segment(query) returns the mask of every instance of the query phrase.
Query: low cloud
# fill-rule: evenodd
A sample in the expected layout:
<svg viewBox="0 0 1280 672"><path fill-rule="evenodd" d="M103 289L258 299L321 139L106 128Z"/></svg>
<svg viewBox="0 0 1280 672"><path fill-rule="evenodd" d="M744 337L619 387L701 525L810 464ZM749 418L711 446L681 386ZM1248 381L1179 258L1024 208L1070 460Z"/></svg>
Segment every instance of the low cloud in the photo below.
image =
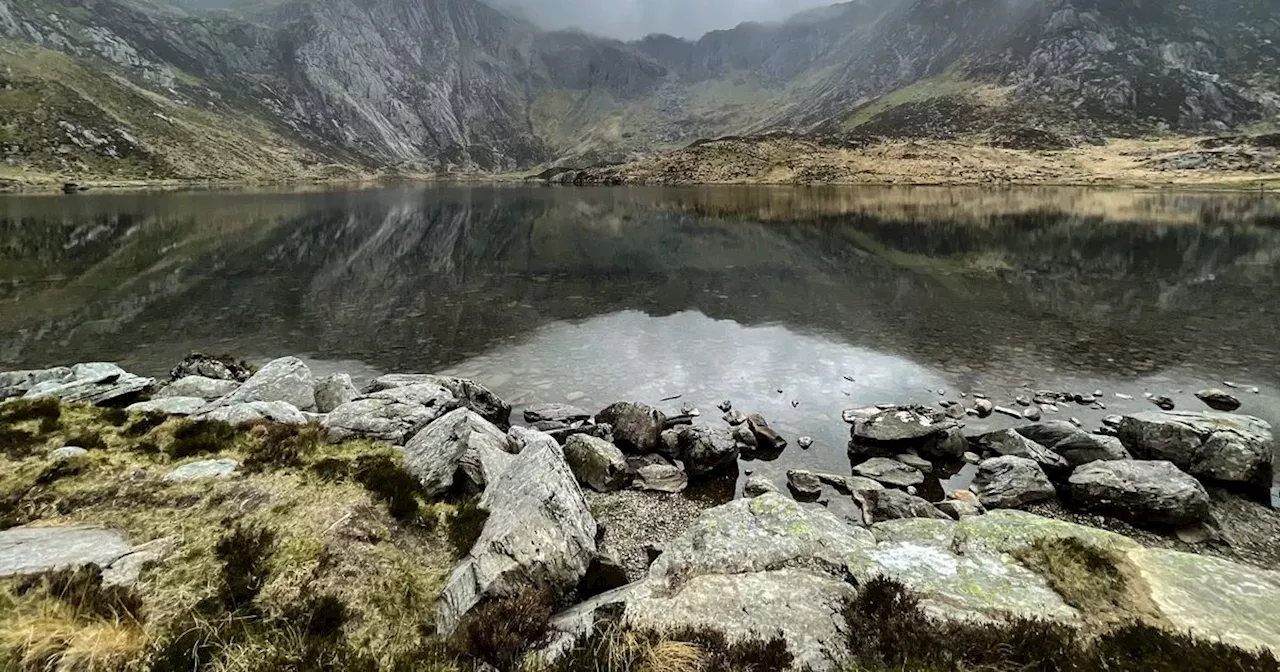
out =
<svg viewBox="0 0 1280 672"><path fill-rule="evenodd" d="M623 39L635 39L651 33L663 33L694 39L712 30L730 28L744 21L770 22L782 20L800 11L833 3L829 0L490 0L492 4L515 9L540 26L550 29L577 28L596 34Z"/></svg>

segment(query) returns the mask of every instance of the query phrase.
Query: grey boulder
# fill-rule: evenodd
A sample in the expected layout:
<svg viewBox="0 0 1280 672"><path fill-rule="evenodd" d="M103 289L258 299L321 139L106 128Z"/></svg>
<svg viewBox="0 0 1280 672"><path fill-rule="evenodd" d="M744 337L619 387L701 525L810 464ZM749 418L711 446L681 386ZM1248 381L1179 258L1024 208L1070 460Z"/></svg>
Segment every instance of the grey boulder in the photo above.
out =
<svg viewBox="0 0 1280 672"><path fill-rule="evenodd" d="M1122 443L1117 437L1097 434L1089 434L1081 432L1068 437L1053 446L1052 450L1063 457L1072 468L1097 461L1129 460L1131 456Z"/></svg>
<svg viewBox="0 0 1280 672"><path fill-rule="evenodd" d="M688 474L692 477L704 476L732 469L736 466L739 455L739 448L731 433L727 430L696 425L690 425L680 428L678 436L679 455Z"/></svg>
<svg viewBox="0 0 1280 672"><path fill-rule="evenodd" d="M1134 522L1173 526L1182 526L1207 521L1209 517L1209 497L1202 485L1193 477L1182 472L1172 463L1165 461L1141 461L1095 461L1076 469L1069 479L1072 504L1082 509L1126 519Z"/></svg>
<svg viewBox="0 0 1280 672"><path fill-rule="evenodd" d="M1068 421L1050 421L1017 427L1014 431L1026 438L1042 446L1052 447L1071 436L1084 433L1080 428Z"/></svg>
<svg viewBox="0 0 1280 672"><path fill-rule="evenodd" d="M823 483L816 473L805 470L789 470L787 474L788 488L799 501L813 501L819 498L822 492Z"/></svg>
<svg viewBox="0 0 1280 672"><path fill-rule="evenodd" d="M177 397L197 397L207 401L212 401L227 395L239 388L241 383L233 380L227 380L194 375L178 379L164 386L151 397L157 399Z"/></svg>
<svg viewBox="0 0 1280 672"><path fill-rule="evenodd" d="M419 479L427 495L437 496L456 489L465 492L483 492L488 484L512 463L511 454L515 447L504 432L468 408L459 408L448 413L428 425L409 440L405 446L405 465L407 470ZM554 439L536 432L553 443Z"/></svg>
<svg viewBox="0 0 1280 672"><path fill-rule="evenodd" d="M625 487L628 481L628 463L622 452L610 442L586 435L579 434L568 437L564 446L564 455L572 471L580 482L600 492L607 492Z"/></svg>
<svg viewBox="0 0 1280 672"><path fill-rule="evenodd" d="M615 443L626 452L640 454L662 452L663 445L661 437L667 417L660 411L642 403L626 402L619 402L609 406L598 413L595 418L597 423L606 423L612 425Z"/></svg>
<svg viewBox="0 0 1280 672"><path fill-rule="evenodd" d="M597 555L596 537L597 525L558 444L547 436L545 440L529 441L521 453L513 457L510 467L491 482L480 499L479 505L489 516L477 541L448 578L437 606L436 623L439 632L446 637L453 632L462 618L482 600L489 597L513 595L531 589L561 596L579 584ZM462 408L457 413L475 413Z"/></svg>
<svg viewBox="0 0 1280 672"><path fill-rule="evenodd" d="M299 410L314 411L316 407L315 394L315 381L309 368L306 364L296 357L284 357L269 362L234 391L210 403L215 406L229 406L254 402L286 402Z"/></svg>
<svg viewBox="0 0 1280 672"><path fill-rule="evenodd" d="M688 475L678 467L668 464L649 464L638 467L634 472L633 487L640 490L671 493L681 492L687 488L689 480Z"/></svg>
<svg viewBox="0 0 1280 672"><path fill-rule="evenodd" d="M782 451L787 445L787 440L771 427L761 414L749 414L746 419L746 425L752 434L755 440L753 445L756 449L767 452L775 452Z"/></svg>
<svg viewBox="0 0 1280 672"><path fill-rule="evenodd" d="M505 427L509 425L511 409L510 405L479 383L469 379L429 374L389 374L374 379L368 389L370 393L423 384L430 384L445 388L463 405L495 425Z"/></svg>
<svg viewBox="0 0 1280 672"><path fill-rule="evenodd" d="M1255 417L1215 412L1145 412L1122 418L1117 434L1124 445L1135 457L1146 460L1167 460L1189 474L1219 481L1264 485L1271 484L1273 469L1274 438L1270 424Z"/></svg>
<svg viewBox="0 0 1280 672"><path fill-rule="evenodd" d="M431 383L420 383L380 391L338 406L330 414L326 423L330 440L336 442L354 438L370 438L400 445L434 420L459 407L461 402L447 388Z"/></svg>
<svg viewBox="0 0 1280 672"><path fill-rule="evenodd" d="M1065 476L1070 467L1066 459L1057 453L1011 429L1005 429L983 435L978 438L978 443L988 451L999 456L1015 456L1033 460L1049 473L1057 473Z"/></svg>
<svg viewBox="0 0 1280 672"><path fill-rule="evenodd" d="M39 384L46 383L61 384L69 382L73 379L71 368L63 366L39 370L25 370L0 372L0 392L7 392L9 396L20 396ZM5 394L0 394L0 399L4 398Z"/></svg>
<svg viewBox="0 0 1280 672"><path fill-rule="evenodd" d="M343 373L336 373L316 381L314 390L316 410L320 413L330 413L345 404L355 400L361 396L359 391L355 386L349 374Z"/></svg>
<svg viewBox="0 0 1280 672"><path fill-rule="evenodd" d="M924 499L899 490L884 489L863 491L855 498L863 510L865 523L869 525L889 520L916 518L949 519L949 516Z"/></svg>
<svg viewBox="0 0 1280 672"><path fill-rule="evenodd" d="M978 497L983 506L989 509L1016 508L1029 504L1052 499L1057 494L1054 487L1039 464L1030 459L1014 456L1003 456L982 461L971 488Z"/></svg>
<svg viewBox="0 0 1280 672"><path fill-rule="evenodd" d="M1196 397L1211 408L1217 411L1230 412L1238 410L1243 403L1236 397L1223 390L1217 388L1204 390L1197 393Z"/></svg>

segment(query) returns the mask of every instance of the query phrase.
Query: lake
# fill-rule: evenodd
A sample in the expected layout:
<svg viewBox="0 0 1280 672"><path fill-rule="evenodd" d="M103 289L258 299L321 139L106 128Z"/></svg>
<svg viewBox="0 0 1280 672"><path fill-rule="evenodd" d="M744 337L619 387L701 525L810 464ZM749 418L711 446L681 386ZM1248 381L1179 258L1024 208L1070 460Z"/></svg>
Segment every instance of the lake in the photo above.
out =
<svg viewBox="0 0 1280 672"><path fill-rule="evenodd" d="M556 188L511 186L415 188L301 193L214 192L0 197L0 370L108 359L141 374L161 376L189 350L225 352L256 361L297 353L320 373L342 370L362 381L382 372L441 372L476 378L515 405L566 400L594 411L616 400L648 401L674 413L684 403L695 404L708 422L719 423L718 401L762 414L793 443L780 460L748 467L782 482L789 467L849 470L841 409L890 402L937 403L983 392L999 406L1038 389L1102 394L1103 409L1072 405L1047 418L1076 418L1092 429L1108 414L1155 409L1143 394L1169 395L1182 409L1203 410L1195 391L1233 384L1246 412L1280 426L1280 201L1260 195L1063 189L827 188ZM996 417L971 427L1001 427L1013 421ZM807 452L794 445L799 435L816 440Z"/></svg>

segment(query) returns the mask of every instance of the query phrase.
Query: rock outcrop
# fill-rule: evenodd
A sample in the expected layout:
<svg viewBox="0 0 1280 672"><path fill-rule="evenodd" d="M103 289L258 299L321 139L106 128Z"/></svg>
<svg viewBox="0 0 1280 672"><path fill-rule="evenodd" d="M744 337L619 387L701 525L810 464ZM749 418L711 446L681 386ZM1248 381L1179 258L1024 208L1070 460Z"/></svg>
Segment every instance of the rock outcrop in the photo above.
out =
<svg viewBox="0 0 1280 672"><path fill-rule="evenodd" d="M315 381L308 366L297 357L284 357L269 362L236 389L228 394L212 402L210 410L216 407L225 407L256 402L284 402L302 411L315 411Z"/></svg>
<svg viewBox="0 0 1280 672"><path fill-rule="evenodd" d="M435 496L454 490L475 493L483 492L492 479L506 470L512 462L513 447L507 434L469 408L459 408L437 419L410 439L405 446L405 464L408 471L418 478L427 494ZM557 450L556 455L563 461L563 455Z"/></svg>
<svg viewBox="0 0 1280 672"><path fill-rule="evenodd" d="M1076 469L1069 479L1071 500L1074 505L1085 510L1094 511L1143 524L1181 526L1204 522L1209 518L1209 496L1201 484L1194 478L1180 471L1171 462L1123 460L1094 462Z"/></svg>
<svg viewBox="0 0 1280 672"><path fill-rule="evenodd" d="M1139 459L1171 462L1180 469L1195 476L1219 481L1263 485L1270 484L1273 473L1274 440L1271 425L1257 418L1217 412L1145 412L1123 418L1117 433L1127 449Z"/></svg>

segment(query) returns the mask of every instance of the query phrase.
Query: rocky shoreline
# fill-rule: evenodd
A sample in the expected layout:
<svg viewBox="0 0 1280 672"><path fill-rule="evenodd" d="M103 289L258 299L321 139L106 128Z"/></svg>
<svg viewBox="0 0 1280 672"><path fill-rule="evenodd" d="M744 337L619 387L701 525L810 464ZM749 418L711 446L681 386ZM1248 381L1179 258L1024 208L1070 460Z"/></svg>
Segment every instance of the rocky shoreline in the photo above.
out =
<svg viewBox="0 0 1280 672"><path fill-rule="evenodd" d="M12 510L0 528L0 581L30 582L51 572L98 567L101 584L151 591L192 552L184 537L155 532L166 525L122 514L146 488L183 490L183 500L226 522L229 499L251 511L281 497L300 508L331 499L343 514L314 534L331 558L379 538L421 562L444 534L459 548L418 603L429 641L485 643L455 652L503 668L525 659L552 670L581 654L583 641L620 627L655 633L715 632L730 648L771 642L782 653L775 669L841 669L867 659L850 630L854 606L883 578L912 590L928 623L1020 627L1030 620L1094 634L1133 622L1240 648L1274 670L1279 652L1280 514L1248 497L1273 481L1273 428L1257 418L1231 413L1232 395L1213 389L1199 395L1210 411L1154 410L1110 419L1092 433L1067 420L1042 422L1029 411L1062 398L1046 391L1019 409L1000 409L982 397L933 407L892 405L848 410L850 473L791 469L784 484L755 475L742 459L775 459L812 441L781 437L764 418L724 401L714 414L686 406L671 416L644 403L618 402L596 412L563 404L528 405L519 413L478 381L428 374L388 374L359 389L346 373L317 378L303 361L287 356L259 367L197 354L176 365L167 382L141 377L106 362L0 374L0 432L8 470L0 501ZM482 625L534 593L545 607L541 627L520 636L511 656ZM964 419L1004 411L1024 420L1017 428L972 434ZM978 471L969 489L944 493L938 483L970 464ZM326 581L321 562L300 586L254 594L254 602ZM1122 588L1078 585L1081 565L1088 577L1113 576ZM94 434L67 429L70 417L107 423ZM113 482L111 493L72 497L91 482ZM335 497L326 484L349 481L366 488ZM347 505L371 496L388 514ZM0 637L10 656L30 653ZM122 462L150 443L148 458ZM363 631L348 623L343 642Z"/></svg>

